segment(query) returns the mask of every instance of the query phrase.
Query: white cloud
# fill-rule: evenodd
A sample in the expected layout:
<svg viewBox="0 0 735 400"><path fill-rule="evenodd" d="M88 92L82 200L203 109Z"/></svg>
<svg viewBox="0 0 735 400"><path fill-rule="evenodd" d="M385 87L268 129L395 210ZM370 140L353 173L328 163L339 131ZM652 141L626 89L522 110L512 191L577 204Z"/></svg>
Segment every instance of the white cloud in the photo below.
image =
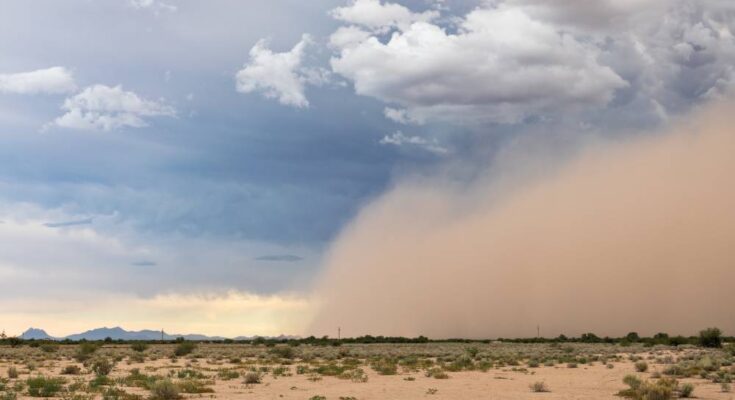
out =
<svg viewBox="0 0 735 400"><path fill-rule="evenodd" d="M425 122L422 118L417 118L409 114L407 110L403 109L396 109L388 107L384 109L384 114L386 118L398 123L408 125L421 125Z"/></svg>
<svg viewBox="0 0 735 400"><path fill-rule="evenodd" d="M444 154L448 153L448 150L440 145L436 139L428 140L418 136L410 136L406 135L401 131L397 131L391 135L387 135L382 138L379 143L383 145L392 145L400 147L405 146L413 146L437 154Z"/></svg>
<svg viewBox="0 0 735 400"><path fill-rule="evenodd" d="M351 5L334 9L330 13L334 18L348 23L365 27L374 31L380 31L384 32L386 29L393 28L405 29L413 23L421 21L427 22L439 17L439 13L435 11L428 11L421 13L415 13L401 5L393 3L384 3L380 0L355 0Z"/></svg>
<svg viewBox="0 0 735 400"><path fill-rule="evenodd" d="M324 76L317 71L301 68L305 49L311 42L310 35L303 35L301 40L289 51L281 53L275 53L269 49L267 41L261 39L250 51L250 60L236 75L236 87L238 92L246 93L261 92L266 98L277 99L281 104L300 108L309 107L309 102L305 95L305 84L317 82Z"/></svg>
<svg viewBox="0 0 735 400"><path fill-rule="evenodd" d="M101 130L108 131L124 127L138 128L147 126L146 117L175 116L175 109L163 102L143 99L133 92L124 90L120 85L113 87L98 84L87 88L77 95L67 98L61 108L67 112L52 123L60 127L85 130Z"/></svg>
<svg viewBox="0 0 735 400"><path fill-rule="evenodd" d="M484 120L503 122L516 122L530 115L552 113L561 109L608 104L616 90L627 85L611 68L598 63L598 49L551 25L531 18L519 8L499 7L473 10L465 17L456 33L449 33L440 26L425 22L415 22L400 32L395 32L385 44L373 35L361 40L356 33L351 40L332 38L332 44L338 47L338 55L330 61L334 71L352 81L358 94L374 97L406 109L405 118L417 119ZM337 31L337 35L344 36L344 32Z"/></svg>
<svg viewBox="0 0 735 400"><path fill-rule="evenodd" d="M164 11L173 12L177 11L177 7L172 4L157 0L128 0L128 2L133 8L140 9L148 9L152 10L156 12Z"/></svg>
<svg viewBox="0 0 735 400"><path fill-rule="evenodd" d="M76 87L71 71L63 67L58 66L45 69L41 69L28 72L5 74L0 74L0 93L31 94L37 94L42 93L51 94L68 93L74 91Z"/></svg>

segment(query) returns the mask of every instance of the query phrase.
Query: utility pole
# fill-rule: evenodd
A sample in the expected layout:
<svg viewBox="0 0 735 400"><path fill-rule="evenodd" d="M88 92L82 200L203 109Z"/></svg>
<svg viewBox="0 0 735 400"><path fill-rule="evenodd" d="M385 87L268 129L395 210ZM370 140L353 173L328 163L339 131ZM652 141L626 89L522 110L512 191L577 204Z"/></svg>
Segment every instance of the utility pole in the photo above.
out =
<svg viewBox="0 0 735 400"><path fill-rule="evenodd" d="M540 338L540 325L537 325L537 338Z"/></svg>
<svg viewBox="0 0 735 400"><path fill-rule="evenodd" d="M338 340L342 339L341 338L341 327L338 327Z"/></svg>
<svg viewBox="0 0 735 400"><path fill-rule="evenodd" d="M161 329L161 340L163 343L164 339L164 329Z"/></svg>

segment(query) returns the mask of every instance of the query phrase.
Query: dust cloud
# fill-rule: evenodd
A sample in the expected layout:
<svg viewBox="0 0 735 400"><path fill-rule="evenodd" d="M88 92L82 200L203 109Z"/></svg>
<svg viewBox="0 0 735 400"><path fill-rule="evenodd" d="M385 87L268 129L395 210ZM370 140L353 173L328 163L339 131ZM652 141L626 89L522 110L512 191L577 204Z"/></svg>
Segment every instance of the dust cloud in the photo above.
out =
<svg viewBox="0 0 735 400"><path fill-rule="evenodd" d="M334 335L340 326L343 336L384 335L485 338L534 336L539 325L542 336L577 335L587 332L612 336L634 331L646 333L692 334L707 326L717 326L730 334L735 333L735 181L735 107L721 102L673 124L663 132L638 136L634 139L589 149L544 177L501 190L484 179L470 187L459 188L443 181L405 181L365 208L335 241L326 259L323 274L314 290L321 304L308 333Z"/></svg>

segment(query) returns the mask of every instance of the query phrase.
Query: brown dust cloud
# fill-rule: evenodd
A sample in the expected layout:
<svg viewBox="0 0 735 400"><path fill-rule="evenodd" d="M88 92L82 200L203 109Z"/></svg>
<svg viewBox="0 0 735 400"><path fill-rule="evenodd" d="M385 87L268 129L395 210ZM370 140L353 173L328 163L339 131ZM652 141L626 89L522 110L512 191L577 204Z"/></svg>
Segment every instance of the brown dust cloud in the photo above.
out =
<svg viewBox="0 0 735 400"><path fill-rule="evenodd" d="M326 258L323 274L314 288L320 305L308 333L334 335L340 326L344 336L377 335L484 338L535 336L539 325L542 336L575 335L591 331L599 335L623 335L628 332L692 334L705 327L718 326L730 335L735 331L735 107L732 103L711 105L659 132L588 149L545 176L501 191L481 179L471 187L458 188L440 181L407 179L363 209L335 241Z"/></svg>

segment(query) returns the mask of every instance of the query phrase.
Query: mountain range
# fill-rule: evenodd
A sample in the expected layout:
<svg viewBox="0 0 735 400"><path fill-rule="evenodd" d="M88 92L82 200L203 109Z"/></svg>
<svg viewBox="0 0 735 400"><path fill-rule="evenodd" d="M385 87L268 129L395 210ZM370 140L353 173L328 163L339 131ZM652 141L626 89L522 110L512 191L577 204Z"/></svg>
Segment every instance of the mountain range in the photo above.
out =
<svg viewBox="0 0 735 400"><path fill-rule="evenodd" d="M174 340L181 337L187 340L197 341L208 340L223 340L228 338L217 336L210 336L198 334L170 334L160 331L150 330L132 331L128 331L120 327L109 328L104 327L90 330L81 333L69 335L64 337L54 337L48 334L45 330L36 328L30 328L23 332L20 337L27 340L63 340L67 339L72 341L87 340L93 341L107 339L133 341L138 340L143 341L162 340ZM257 337L239 336L231 339L236 340L251 340ZM282 335L274 338L277 339L290 339L296 337Z"/></svg>

